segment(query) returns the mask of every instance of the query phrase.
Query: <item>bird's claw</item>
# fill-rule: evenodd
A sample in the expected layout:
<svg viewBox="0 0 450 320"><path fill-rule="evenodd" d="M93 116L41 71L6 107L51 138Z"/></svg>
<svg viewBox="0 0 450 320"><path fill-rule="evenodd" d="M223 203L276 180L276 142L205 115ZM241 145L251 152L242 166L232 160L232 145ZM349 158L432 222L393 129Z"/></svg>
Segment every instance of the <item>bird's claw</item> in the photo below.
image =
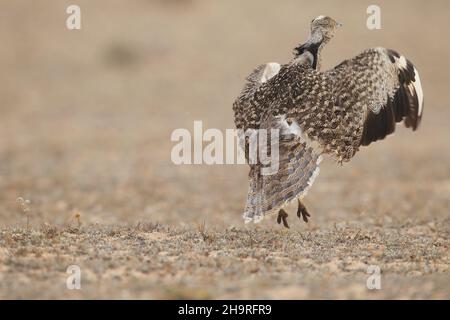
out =
<svg viewBox="0 0 450 320"><path fill-rule="evenodd" d="M310 215L307 210L305 206L299 201L298 206L297 215L299 219L302 218L305 223L308 223L308 217L310 217Z"/></svg>
<svg viewBox="0 0 450 320"><path fill-rule="evenodd" d="M277 221L278 224L282 224L280 223L283 222L284 227L289 228L289 225L287 221L288 214L282 209L281 209L278 214Z"/></svg>

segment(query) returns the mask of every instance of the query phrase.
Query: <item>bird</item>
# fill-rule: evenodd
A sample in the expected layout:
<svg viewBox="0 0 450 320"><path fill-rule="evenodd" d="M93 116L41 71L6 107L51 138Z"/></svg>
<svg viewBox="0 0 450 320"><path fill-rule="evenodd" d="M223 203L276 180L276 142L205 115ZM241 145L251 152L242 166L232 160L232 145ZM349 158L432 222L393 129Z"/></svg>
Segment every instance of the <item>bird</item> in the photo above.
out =
<svg viewBox="0 0 450 320"><path fill-rule="evenodd" d="M328 156L338 164L349 162L360 149L393 133L397 123L403 123L405 127L415 131L420 123L424 106L423 92L418 70L407 58L393 50L380 47L368 49L328 70L321 71L321 60L322 50L342 25L330 17L321 15L311 21L309 39L293 49L293 57L288 63L282 64L274 62L260 65L247 77L242 90L233 103L234 120L236 128L246 132L250 130L279 130L278 149L278 169L275 173L263 174L265 164L255 161L249 164L249 188L243 217L246 222L258 222L266 216L278 213L277 222L289 228L285 208L288 204L297 202L297 217L307 222L311 215L302 201L319 173L319 166L324 156ZM249 140L247 136L243 146L248 161Z"/></svg>

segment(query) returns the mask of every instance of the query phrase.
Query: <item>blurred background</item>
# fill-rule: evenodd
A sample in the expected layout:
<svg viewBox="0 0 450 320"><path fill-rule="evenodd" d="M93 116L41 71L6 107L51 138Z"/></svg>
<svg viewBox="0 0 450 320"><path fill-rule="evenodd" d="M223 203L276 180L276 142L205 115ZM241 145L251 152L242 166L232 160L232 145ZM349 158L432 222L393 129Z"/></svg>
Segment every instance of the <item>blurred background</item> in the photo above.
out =
<svg viewBox="0 0 450 320"><path fill-rule="evenodd" d="M328 160L323 163L321 173L305 201L313 215L310 227L331 225L342 220L400 222L406 220L448 219L450 206L450 110L448 101L450 49L445 33L450 29L448 1L380 1L382 30L370 30L366 28L367 8L373 1L204 1L200 0L60 1L3 1L0 5L0 137L0 222L2 226L21 224L23 220L17 210L16 198L22 197L31 201L31 224L62 223L77 209L84 223L130 223L146 220L181 226L203 221L216 226L240 225L247 189L247 165L208 165L174 166L169 155L175 143L170 141L171 132L178 127L193 130L193 120L202 120L205 128L234 128L232 102L239 93L245 78L257 65L272 61L283 63L291 59L292 48L307 38L311 19L320 14L328 15L345 24L323 53L323 68L329 68L369 47L381 46L394 49L408 57L420 71L425 97L425 110L421 127L414 133L399 127L395 135L361 150L352 162L340 167ZM66 29L67 8L72 3L81 7L82 30ZM263 223L271 226L275 219L269 219ZM304 224L295 223L298 228L307 228Z"/></svg>

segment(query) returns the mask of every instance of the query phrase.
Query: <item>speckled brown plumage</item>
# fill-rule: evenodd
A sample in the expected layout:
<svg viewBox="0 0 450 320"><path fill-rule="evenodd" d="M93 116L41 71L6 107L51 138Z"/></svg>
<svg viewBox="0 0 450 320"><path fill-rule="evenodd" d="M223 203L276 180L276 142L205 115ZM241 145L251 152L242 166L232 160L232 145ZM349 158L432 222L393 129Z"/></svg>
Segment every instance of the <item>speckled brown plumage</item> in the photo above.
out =
<svg viewBox="0 0 450 320"><path fill-rule="evenodd" d="M349 161L361 147L383 138L394 131L396 122L401 122L415 130L419 124L423 109L423 96L418 72L409 61L394 51L381 48L369 49L329 70L320 72L320 53L323 45L330 40L338 24L329 17L319 17L312 21L311 37L305 44L296 48L294 59L283 66L275 63L258 66L248 78L243 90L233 105L236 128L243 129L278 128L282 137L279 142L279 170L274 175L261 175L261 164L252 164L250 171L250 185L244 219L257 221L265 215L281 209L286 203L304 197L319 171L318 167L322 154L329 154L340 163Z"/></svg>

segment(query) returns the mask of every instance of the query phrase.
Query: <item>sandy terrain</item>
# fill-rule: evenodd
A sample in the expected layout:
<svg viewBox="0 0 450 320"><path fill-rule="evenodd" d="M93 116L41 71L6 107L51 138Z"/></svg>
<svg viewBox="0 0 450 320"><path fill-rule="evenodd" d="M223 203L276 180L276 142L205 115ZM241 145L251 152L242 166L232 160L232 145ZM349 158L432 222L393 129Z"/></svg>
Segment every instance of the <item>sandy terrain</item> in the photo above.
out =
<svg viewBox="0 0 450 320"><path fill-rule="evenodd" d="M297 299L320 298L450 298L449 256L450 206L450 105L448 101L450 44L441 37L450 27L448 1L378 1L382 11L382 29L371 31L366 28L366 8L372 2L346 1L344 5L333 2L263 1L144 0L96 2L78 1L82 11L82 30L70 31L65 28L66 7L73 2L48 0L36 2L9 0L0 4L0 69L0 265L0 298L278 298ZM307 37L310 20L320 14L328 14L345 25L324 51L324 68L328 68L366 48L380 46L396 49L411 59L420 71L425 94L425 113L420 129L415 133L399 127L395 135L364 149L348 164L341 167L325 159L320 174L305 201L312 214L310 224L303 223L290 211L291 230L283 230L271 216L258 225L244 225L241 217L247 190L247 167L243 165L174 165L171 161L171 132L178 127L193 130L193 120L202 120L205 128L234 128L231 105L248 73L259 63L289 61L292 48ZM66 289L67 266L79 265L82 273L81 290ZM380 266L382 289L367 290L367 266ZM16 203L19 196L30 201L26 212Z"/></svg>

